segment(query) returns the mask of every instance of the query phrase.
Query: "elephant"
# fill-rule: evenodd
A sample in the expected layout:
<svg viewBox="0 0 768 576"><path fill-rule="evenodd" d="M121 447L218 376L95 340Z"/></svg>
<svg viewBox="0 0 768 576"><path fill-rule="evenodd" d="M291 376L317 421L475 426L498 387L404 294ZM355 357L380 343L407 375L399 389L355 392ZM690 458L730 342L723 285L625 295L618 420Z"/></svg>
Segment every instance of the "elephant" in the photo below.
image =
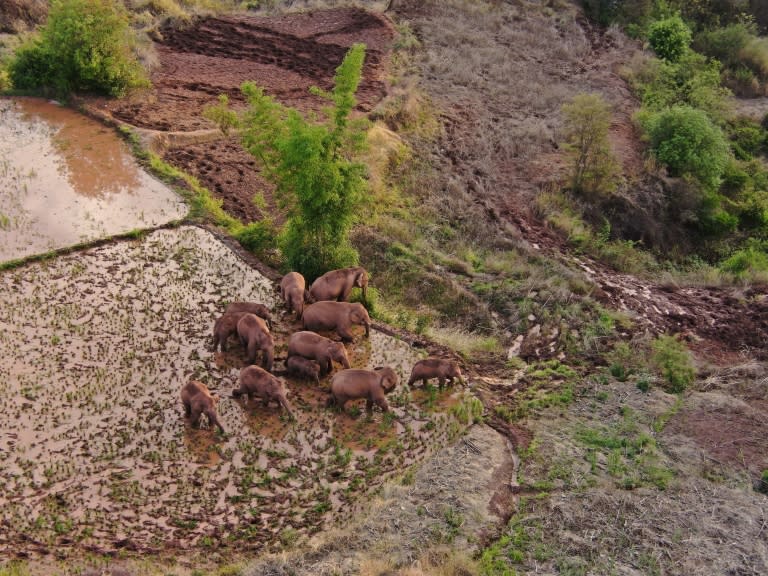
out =
<svg viewBox="0 0 768 576"><path fill-rule="evenodd" d="M225 313L246 312L256 315L265 320L270 330L273 328L271 313L267 307L263 304L251 302L231 302L225 310Z"/></svg>
<svg viewBox="0 0 768 576"><path fill-rule="evenodd" d="M254 395L261 398L264 406L268 405L270 401L275 401L285 409L291 419L295 420L295 416L287 399L288 391L284 381L276 377L265 370L257 366L248 366L241 369L239 377L240 387L232 391L232 396L236 398L246 394L250 400Z"/></svg>
<svg viewBox="0 0 768 576"><path fill-rule="evenodd" d="M418 380L422 380L422 385L426 386L427 382L430 378L439 378L439 387L442 391L446 381L452 386L454 382L454 378L458 378L460 382L464 382L461 370L457 363L451 360L436 358L429 358L418 361L413 367L411 374L407 384L410 386Z"/></svg>
<svg viewBox="0 0 768 576"><path fill-rule="evenodd" d="M226 351L226 343L229 337L237 333L237 323L246 312L234 312L230 313L225 313L215 321L213 329L213 351L215 352L220 345L222 352Z"/></svg>
<svg viewBox="0 0 768 576"><path fill-rule="evenodd" d="M320 366L320 376L324 375L331 371L332 367L332 360L342 364L344 368L351 368L346 353L346 349L342 343L336 342L310 331L301 331L295 333L290 336L288 344L288 359L292 356L300 356L312 360L316 360Z"/></svg>
<svg viewBox="0 0 768 576"><path fill-rule="evenodd" d="M183 386L181 392L181 398L184 408L186 416L191 418L191 425L195 427L199 426L200 414L206 414L210 427L218 427L222 434L225 431L218 418L216 408L219 398L217 395L212 395L206 385L198 381L192 380Z"/></svg>
<svg viewBox="0 0 768 576"><path fill-rule="evenodd" d="M366 291L368 283L368 275L366 270L360 266L333 270L327 272L315 280L312 284L309 291L310 295L315 302L331 300L342 301L348 301L352 288L356 286L362 289L363 300L366 300Z"/></svg>
<svg viewBox="0 0 768 576"><path fill-rule="evenodd" d="M353 336L350 331L351 325L364 325L366 338L370 336L370 318L367 311L361 303L322 301L306 306L302 319L304 330L321 331L336 330L343 341L353 341Z"/></svg>
<svg viewBox="0 0 768 576"><path fill-rule="evenodd" d="M310 360L301 356L293 355L295 356L289 356L286 361L286 369L288 373L307 379L312 380L319 384L319 380L320 366L318 362L314 360Z"/></svg>
<svg viewBox="0 0 768 576"><path fill-rule="evenodd" d="M386 413L389 409L385 396L397 386L399 379L396 373L390 367L378 367L373 370L357 369L351 369L343 370L334 375L331 381L331 396L329 400L329 405L336 404L343 410L347 400L366 398L366 410L371 413L373 404L377 405Z"/></svg>
<svg viewBox="0 0 768 576"><path fill-rule="evenodd" d="M290 272L281 278L280 288L281 296L288 310L296 313L296 319L300 320L302 316L305 301L309 299L309 293L306 289L306 283L304 278L299 272Z"/></svg>
<svg viewBox="0 0 768 576"><path fill-rule="evenodd" d="M255 362L257 351L261 350L263 353L263 362L264 368L268 371L272 371L274 356L274 340L264 320L255 314L245 313L237 323L237 329L238 335L243 346L246 350L246 357L249 364L254 364Z"/></svg>

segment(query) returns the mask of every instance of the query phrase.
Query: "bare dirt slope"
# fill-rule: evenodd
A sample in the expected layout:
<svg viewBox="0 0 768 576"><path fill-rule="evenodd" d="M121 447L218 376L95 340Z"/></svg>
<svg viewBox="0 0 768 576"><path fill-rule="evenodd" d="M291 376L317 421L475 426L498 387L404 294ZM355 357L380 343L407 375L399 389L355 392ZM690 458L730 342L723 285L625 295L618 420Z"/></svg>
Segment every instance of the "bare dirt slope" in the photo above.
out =
<svg viewBox="0 0 768 576"><path fill-rule="evenodd" d="M363 76L357 96L359 112L369 111L385 94L386 57L395 32L391 23L380 15L355 8L340 8L335 10L311 11L281 16L260 17L241 15L205 18L186 28L167 27L162 29L156 47L158 66L151 76L153 87L150 93L141 94L128 101L103 101L92 104L119 121L147 130L188 134L187 143L170 147L164 152L167 160L199 178L203 184L222 199L225 210L244 221L260 220L264 215L252 202L253 193L262 190L271 210L271 188L260 176L252 157L244 152L236 138L211 142L210 130L218 139L214 124L201 116L205 107L216 103L219 94L226 94L235 108L246 106L239 87L246 81L254 81L282 103L303 111L319 111L325 102L308 91L313 85L326 90L332 89L335 71L352 43L364 42L367 48Z"/></svg>

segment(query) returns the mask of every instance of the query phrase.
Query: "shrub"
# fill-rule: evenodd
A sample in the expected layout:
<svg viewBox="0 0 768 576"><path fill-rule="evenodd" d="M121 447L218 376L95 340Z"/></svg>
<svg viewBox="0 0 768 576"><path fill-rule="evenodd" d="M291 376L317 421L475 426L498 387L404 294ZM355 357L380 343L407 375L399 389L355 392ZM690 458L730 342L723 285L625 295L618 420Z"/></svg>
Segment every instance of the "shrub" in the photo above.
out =
<svg viewBox="0 0 768 576"><path fill-rule="evenodd" d="M103 93L113 96L123 95L128 89L148 84L143 70L132 52L133 43L127 13L122 3L114 0L53 0L48 19L40 34L18 49L9 67L12 83L16 89L51 91L62 96L81 90Z"/></svg>
<svg viewBox="0 0 768 576"><path fill-rule="evenodd" d="M728 98L730 91L722 86L720 72L721 66L718 61L709 59L693 51L688 51L675 63L654 59L650 59L641 64L632 74L631 80L645 107L655 111L660 111L675 105L686 105L706 111L709 116L718 121L727 117L729 109Z"/></svg>
<svg viewBox="0 0 768 576"><path fill-rule="evenodd" d="M723 27L705 31L698 35L694 42L694 48L707 56L715 58L727 67L736 67L741 61L741 52L755 35L753 26L740 22Z"/></svg>
<svg viewBox="0 0 768 576"><path fill-rule="evenodd" d="M579 94L568 104L564 105L562 109L565 119L566 148L571 152L573 159L572 185L574 190L585 193L603 194L612 192L616 187L618 175L618 165L610 147L608 135L611 119L610 107L599 94Z"/></svg>
<svg viewBox="0 0 768 576"><path fill-rule="evenodd" d="M656 21L649 26L648 40L655 53L661 58L668 61L673 62L677 61L687 50L692 40L692 34L690 29L678 14L665 19Z"/></svg>
<svg viewBox="0 0 768 576"><path fill-rule="evenodd" d="M762 493L768 494L768 469L763 470L760 478L758 481L757 490Z"/></svg>
<svg viewBox="0 0 768 576"><path fill-rule="evenodd" d="M677 393L684 391L694 381L695 371L691 356L685 345L672 336L666 335L659 337L652 342L652 362L666 382L665 388L668 392Z"/></svg>
<svg viewBox="0 0 768 576"><path fill-rule="evenodd" d="M768 253L757 246L750 245L736 252L721 263L720 269L740 277L768 272Z"/></svg>
<svg viewBox="0 0 768 576"><path fill-rule="evenodd" d="M718 187L730 157L728 144L720 128L715 125L703 111L687 106L676 106L656 114L652 114L643 120L650 139L652 151L658 160L667 166L671 176L692 176L707 189L712 190Z"/></svg>
<svg viewBox="0 0 768 576"><path fill-rule="evenodd" d="M768 38L764 37L756 37L751 39L741 51L740 56L745 65L749 67L752 71L762 79L768 78Z"/></svg>

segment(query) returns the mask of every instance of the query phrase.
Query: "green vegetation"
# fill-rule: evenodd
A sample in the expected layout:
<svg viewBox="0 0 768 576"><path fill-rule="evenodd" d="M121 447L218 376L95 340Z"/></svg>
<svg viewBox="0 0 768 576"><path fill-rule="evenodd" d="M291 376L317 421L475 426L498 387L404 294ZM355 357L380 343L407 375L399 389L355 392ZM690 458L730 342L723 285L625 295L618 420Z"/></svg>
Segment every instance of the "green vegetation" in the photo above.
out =
<svg viewBox="0 0 768 576"><path fill-rule="evenodd" d="M144 71L131 51L135 42L130 28L128 15L122 3L111 0L53 0L47 22L39 33L18 49L8 67L11 81L15 89L38 91L64 96L77 91L92 91L114 96L123 95L130 89L148 84Z"/></svg>
<svg viewBox="0 0 768 576"><path fill-rule="evenodd" d="M565 117L566 148L571 152L573 159L572 186L574 191L586 194L606 194L615 190L618 173L618 165L611 151L608 135L611 119L610 107L599 94L579 94L568 104L564 105L562 109Z"/></svg>
<svg viewBox="0 0 768 576"><path fill-rule="evenodd" d="M676 393L682 392L693 383L696 374L691 355L683 343L672 336L665 335L657 338L652 344L652 362L663 377L665 382L664 388L669 392Z"/></svg>
<svg viewBox="0 0 768 576"><path fill-rule="evenodd" d="M245 83L242 88L250 107L240 118L227 109L227 98L220 98L220 104L206 110L206 116L215 121L226 131L237 125L241 128L244 147L260 162L266 176L276 183L279 205L287 211L287 221L280 235L279 243L287 266L304 274L310 281L330 269L356 264L359 257L349 241L349 232L359 208L364 199L366 169L364 164L354 159L364 150L367 121L351 119L350 114L356 103L355 94L360 80L365 51L363 43L351 48L336 72L333 89L330 93L314 88L313 92L332 103L325 111L325 122L311 116L305 119L299 113L280 104L253 83Z"/></svg>
<svg viewBox="0 0 768 576"><path fill-rule="evenodd" d="M650 26L648 32L648 41L652 48L660 58L673 62L677 61L686 51L692 40L692 35L691 31L679 15L674 15L667 18L655 21Z"/></svg>

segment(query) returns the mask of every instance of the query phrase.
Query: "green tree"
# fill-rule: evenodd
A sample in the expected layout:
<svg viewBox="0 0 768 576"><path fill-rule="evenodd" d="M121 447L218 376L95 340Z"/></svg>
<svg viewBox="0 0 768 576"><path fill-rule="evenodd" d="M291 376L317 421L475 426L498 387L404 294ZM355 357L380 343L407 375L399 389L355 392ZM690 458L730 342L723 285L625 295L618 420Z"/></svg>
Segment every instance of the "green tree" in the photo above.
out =
<svg viewBox="0 0 768 576"><path fill-rule="evenodd" d="M717 189L730 159L730 152L728 143L721 129L713 123L704 111L687 106L676 106L651 115L642 120L650 138L651 149L659 161L667 166L671 176L692 176L707 190L713 191Z"/></svg>
<svg viewBox="0 0 768 576"><path fill-rule="evenodd" d="M687 50L692 40L692 32L679 15L675 15L655 22L650 25L648 33L648 40L655 53L661 58L668 61L673 62L677 61Z"/></svg>
<svg viewBox="0 0 768 576"><path fill-rule="evenodd" d="M306 119L297 111L283 106L253 83L246 83L241 87L250 107L235 122L234 113L225 109L226 99L206 111L206 116L229 128L236 124L241 128L244 147L259 161L266 176L276 184L276 196L281 207L287 210L287 220L280 235L280 248L289 267L301 272L311 280L330 269L357 264L358 255L347 238L357 210L363 200L367 182L365 165L354 158L364 149L368 121L351 119L350 114L356 104L355 94L360 81L365 54L365 44L356 44L349 51L336 71L333 91L327 92L313 87L312 92L330 102L322 119L311 115Z"/></svg>
<svg viewBox="0 0 768 576"><path fill-rule="evenodd" d="M144 72L132 51L134 41L129 25L127 12L122 3L115 0L52 0L47 22L38 35L18 49L9 66L11 81L16 89L52 91L58 95L65 96L75 91L93 91L115 96L123 95L130 88L148 84Z"/></svg>
<svg viewBox="0 0 768 576"><path fill-rule="evenodd" d="M565 122L566 149L573 155L572 187L576 192L603 194L612 192L616 187L618 175L618 166L610 146L608 135L611 119L610 107L599 94L578 94L571 102L562 106Z"/></svg>

